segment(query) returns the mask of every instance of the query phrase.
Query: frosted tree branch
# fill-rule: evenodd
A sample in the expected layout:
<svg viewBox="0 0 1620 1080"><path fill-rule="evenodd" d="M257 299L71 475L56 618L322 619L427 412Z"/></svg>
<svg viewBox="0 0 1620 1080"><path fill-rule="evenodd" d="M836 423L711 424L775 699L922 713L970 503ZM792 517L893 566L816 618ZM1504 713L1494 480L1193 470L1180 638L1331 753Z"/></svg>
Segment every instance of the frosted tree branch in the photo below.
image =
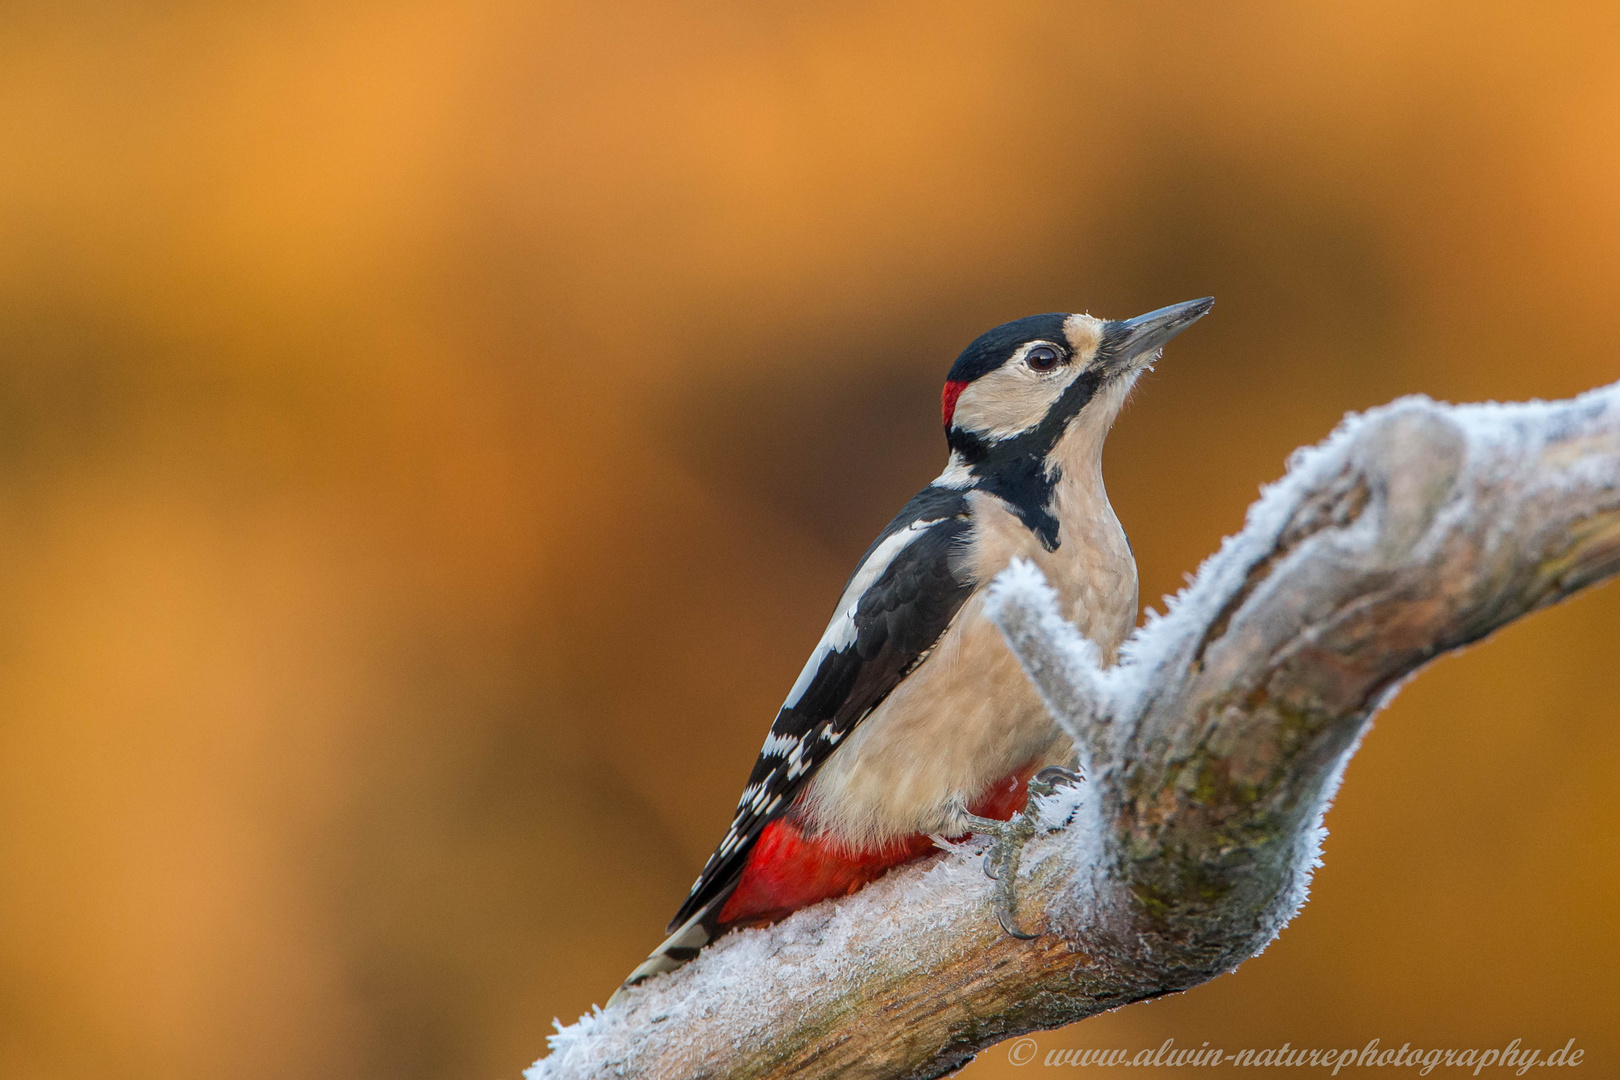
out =
<svg viewBox="0 0 1620 1080"><path fill-rule="evenodd" d="M995 622L1055 721L1070 737L1079 752L1083 771L1089 774L1094 760L1105 752L1110 708L1108 677L1102 669L1097 648L1060 614L1057 595L1033 565L1020 559L995 579L986 598L985 615Z"/></svg>
<svg viewBox="0 0 1620 1080"><path fill-rule="evenodd" d="M1128 642L1120 665L1106 672L1058 612L1038 573L1014 566L995 583L993 615L1056 718L1077 737L1089 780L1050 797L1041 810L1052 830L1025 849L1021 912L1040 937L1022 942L1000 932L991 905L993 887L969 852L956 849L899 870L850 897L804 910L774 927L726 935L685 968L650 981L618 1006L561 1030L528 1077L936 1077L952 1071L986 1045L1211 980L1264 949L1304 902L1320 843L1322 815L1371 716L1423 664L1620 571L1620 383L1567 402L1453 407L1410 398L1346 421L1323 445L1296 453L1285 478L1262 493L1243 529L1206 562L1190 586Z"/></svg>

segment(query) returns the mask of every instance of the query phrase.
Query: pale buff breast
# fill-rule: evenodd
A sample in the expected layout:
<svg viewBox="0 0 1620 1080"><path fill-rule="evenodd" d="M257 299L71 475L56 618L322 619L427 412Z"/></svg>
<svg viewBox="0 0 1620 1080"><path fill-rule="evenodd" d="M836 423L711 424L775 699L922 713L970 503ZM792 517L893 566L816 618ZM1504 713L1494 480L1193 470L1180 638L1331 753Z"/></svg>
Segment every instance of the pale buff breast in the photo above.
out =
<svg viewBox="0 0 1620 1080"><path fill-rule="evenodd" d="M1060 765L1072 759L1072 748L1058 731L994 626L982 614L982 595L975 595L964 607L934 652L852 733L812 780L804 806L810 824L857 848L910 834L960 833L960 810L992 785L1032 761ZM1033 560L1060 594L1067 612L1112 664L1137 612L1136 570L1122 528L1109 505L1097 471L1080 468L1059 487L1060 546L1050 553L999 500L979 492L969 495L974 521L971 570L985 584L1015 556Z"/></svg>

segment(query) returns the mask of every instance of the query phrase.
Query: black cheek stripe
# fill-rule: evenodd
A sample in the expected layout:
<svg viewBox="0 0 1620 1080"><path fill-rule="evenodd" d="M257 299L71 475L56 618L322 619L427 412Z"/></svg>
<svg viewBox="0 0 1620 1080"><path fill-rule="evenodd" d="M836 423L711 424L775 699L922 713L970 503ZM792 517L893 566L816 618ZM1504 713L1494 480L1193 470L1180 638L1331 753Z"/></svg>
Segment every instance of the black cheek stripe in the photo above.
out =
<svg viewBox="0 0 1620 1080"><path fill-rule="evenodd" d="M1052 493L1062 473L1057 468L1048 469L1047 460L1070 421L1095 395L1103 379L1095 366L1075 379L1036 425L1011 438L993 441L957 427L947 432L947 442L969 467L977 488L1001 498L1011 506L1021 522L1037 536L1046 550L1053 551L1059 546L1058 523L1051 509Z"/></svg>

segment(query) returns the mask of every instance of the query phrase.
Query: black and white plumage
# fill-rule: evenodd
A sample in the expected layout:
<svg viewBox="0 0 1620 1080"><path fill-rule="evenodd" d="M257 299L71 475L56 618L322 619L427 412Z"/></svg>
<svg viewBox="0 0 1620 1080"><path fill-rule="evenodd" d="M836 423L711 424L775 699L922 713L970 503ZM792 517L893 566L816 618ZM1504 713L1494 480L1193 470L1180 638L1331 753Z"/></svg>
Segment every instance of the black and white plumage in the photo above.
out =
<svg viewBox="0 0 1620 1080"><path fill-rule="evenodd" d="M788 807L811 777L842 741L937 644L971 592L974 579L960 561L970 522L963 491L931 485L915 496L869 548L846 585L836 613L779 712L746 785L730 827L669 926L671 932L717 898L735 880L761 827Z"/></svg>
<svg viewBox="0 0 1620 1080"><path fill-rule="evenodd" d="M627 981L626 986L681 965L728 925L780 914L850 888L920 851L917 841L986 820L969 809L1016 787L1039 765L1066 763L1073 755L993 630L978 614L980 588L1014 557L1032 558L1055 585L1078 625L1110 659L1137 616L1135 565L1101 483L1102 441L1133 383L1168 339L1209 311L1208 297L1116 323L1067 313L1034 316L997 327L970 344L951 368L941 402L950 457L944 472L910 501L870 546L847 583L831 621L775 718L728 829L670 925L671 936Z"/></svg>

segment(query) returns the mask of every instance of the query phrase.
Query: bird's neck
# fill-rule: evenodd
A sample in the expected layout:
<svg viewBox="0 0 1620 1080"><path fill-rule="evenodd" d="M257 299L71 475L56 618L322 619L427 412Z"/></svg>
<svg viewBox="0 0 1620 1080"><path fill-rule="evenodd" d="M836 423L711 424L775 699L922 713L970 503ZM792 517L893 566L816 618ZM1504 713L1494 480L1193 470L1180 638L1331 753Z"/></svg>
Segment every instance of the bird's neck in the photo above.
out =
<svg viewBox="0 0 1620 1080"><path fill-rule="evenodd" d="M980 481L970 498L975 520L974 575L987 583L1014 558L1030 559L1059 593L1065 615L1101 649L1104 660L1111 664L1135 620L1137 604L1136 571L1127 538L1109 502L1100 469L1100 440L1080 430L1059 441L1050 455L1028 462L1025 470L998 471L995 477Z"/></svg>
<svg viewBox="0 0 1620 1080"><path fill-rule="evenodd" d="M947 434L951 455L946 469L934 484L945 487L973 487L997 497L1008 505L1047 551L1054 551L1062 542L1060 522L1067 515L1077 513L1089 516L1092 507L1108 508L1101 472L1102 451L1107 434L1135 380L1134 373L1103 386L1081 411L1054 434L1046 423L1006 440L987 440L973 432L952 428Z"/></svg>
<svg viewBox="0 0 1620 1080"><path fill-rule="evenodd" d="M997 456L994 448L980 460L993 459L993 467L985 471L959 450L954 451L945 471L936 483L946 486L970 484L1004 501L1049 552L1062 544L1061 521L1074 513L1088 514L1088 508L1108 505L1101 473L1102 446L1107 434L1107 424L1077 422L1070 425L1055 442L1041 452Z"/></svg>

